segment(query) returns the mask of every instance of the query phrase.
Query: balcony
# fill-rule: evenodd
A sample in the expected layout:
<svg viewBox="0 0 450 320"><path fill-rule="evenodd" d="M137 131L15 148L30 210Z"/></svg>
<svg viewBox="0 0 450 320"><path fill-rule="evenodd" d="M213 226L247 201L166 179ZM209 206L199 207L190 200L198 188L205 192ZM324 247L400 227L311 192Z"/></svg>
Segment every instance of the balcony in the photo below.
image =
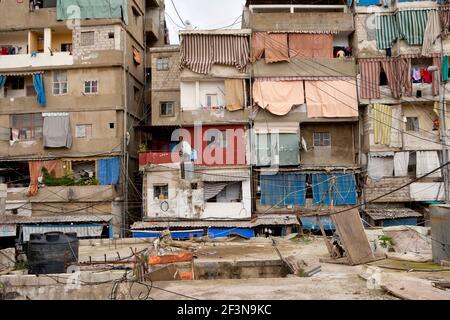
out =
<svg viewBox="0 0 450 320"><path fill-rule="evenodd" d="M28 68L39 68L53 66L69 66L74 64L74 59L70 52L54 52L53 54L49 53L38 53L34 55L28 54L4 55L0 56L0 70L4 71L9 70L21 69Z"/></svg>
<svg viewBox="0 0 450 320"><path fill-rule="evenodd" d="M180 162L180 157L178 152L160 151L151 151L147 152L143 152L139 153L139 163L140 169L149 164L164 164L175 163Z"/></svg>
<svg viewBox="0 0 450 320"><path fill-rule="evenodd" d="M296 31L300 30L305 31L337 31L341 32L354 30L353 18L352 13L348 11L347 5L250 5L249 10L245 15L243 24L245 28L250 28L254 31Z"/></svg>

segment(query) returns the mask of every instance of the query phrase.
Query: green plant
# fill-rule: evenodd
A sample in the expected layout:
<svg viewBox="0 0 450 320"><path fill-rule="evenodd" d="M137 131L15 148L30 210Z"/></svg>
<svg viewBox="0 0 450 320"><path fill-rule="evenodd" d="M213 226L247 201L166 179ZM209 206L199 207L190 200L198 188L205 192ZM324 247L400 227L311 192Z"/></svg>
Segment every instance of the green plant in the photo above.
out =
<svg viewBox="0 0 450 320"><path fill-rule="evenodd" d="M142 143L140 145L139 143L138 150L139 152L143 152L147 151L147 147L146 144Z"/></svg>
<svg viewBox="0 0 450 320"><path fill-rule="evenodd" d="M381 243L381 245L383 248L387 248L392 246L393 245L393 241L392 237L391 237L384 235L379 235L378 238Z"/></svg>
<svg viewBox="0 0 450 320"><path fill-rule="evenodd" d="M95 185L99 185L99 181L95 178L85 178L77 179L71 175L67 175L60 177L56 177L55 171L53 170L49 173L46 167L42 167L43 179L43 183L47 186L82 186Z"/></svg>

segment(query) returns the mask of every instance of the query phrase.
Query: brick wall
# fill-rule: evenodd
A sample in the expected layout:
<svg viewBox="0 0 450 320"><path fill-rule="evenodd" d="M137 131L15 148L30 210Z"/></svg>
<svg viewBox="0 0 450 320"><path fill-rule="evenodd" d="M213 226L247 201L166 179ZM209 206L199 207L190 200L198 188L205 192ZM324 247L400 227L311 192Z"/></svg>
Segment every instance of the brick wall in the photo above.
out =
<svg viewBox="0 0 450 320"><path fill-rule="evenodd" d="M406 184L412 180L408 177L387 177L378 181L374 181L368 178L366 185L365 191L366 195L366 201L368 201L382 195L387 193L401 186ZM410 201L410 196L409 187L406 187L394 193L380 199L374 202L405 202Z"/></svg>
<svg viewBox="0 0 450 320"><path fill-rule="evenodd" d="M164 90L175 89L175 90L180 88L180 70L179 66L180 62L180 51L168 51L164 52L162 51L160 52L152 52L151 55L152 79L152 90ZM157 71L157 60L160 58L169 58L169 70L163 71Z"/></svg>
<svg viewBox="0 0 450 320"><path fill-rule="evenodd" d="M83 27L74 29L73 34L73 54L75 59L79 58L94 51L111 50L123 50L123 45L121 37L121 27L111 25L113 26L103 26ZM92 45L82 45L82 32L94 32L94 41ZM110 34L114 34L114 38L110 38Z"/></svg>

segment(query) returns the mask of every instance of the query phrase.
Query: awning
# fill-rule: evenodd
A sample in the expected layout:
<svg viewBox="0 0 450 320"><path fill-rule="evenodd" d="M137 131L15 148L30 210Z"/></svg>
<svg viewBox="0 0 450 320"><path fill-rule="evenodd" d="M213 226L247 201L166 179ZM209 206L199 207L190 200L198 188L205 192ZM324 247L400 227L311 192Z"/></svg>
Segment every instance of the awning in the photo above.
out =
<svg viewBox="0 0 450 320"><path fill-rule="evenodd" d="M104 225L98 224L88 224L86 225L42 225L30 226L26 225L22 227L23 241L26 242L30 240L30 234L38 233L55 232L71 233L76 232L78 238L85 237L100 237L102 233Z"/></svg>
<svg viewBox="0 0 450 320"><path fill-rule="evenodd" d="M0 75L7 76L26 76L39 74L43 74L45 72L43 71L36 71L34 72L0 72Z"/></svg>
<svg viewBox="0 0 450 320"><path fill-rule="evenodd" d="M368 208L362 211L367 214L369 216L374 220L397 219L401 218L416 217L422 217L422 214L409 208Z"/></svg>
<svg viewBox="0 0 450 320"><path fill-rule="evenodd" d="M284 123L276 122L265 122L263 123L254 123L254 125L253 129L256 134L281 133L299 133L300 129L299 124L298 122L282 122Z"/></svg>
<svg viewBox="0 0 450 320"><path fill-rule="evenodd" d="M222 228L252 228L251 220L204 220L194 221L184 220L170 221L164 220L166 221L147 221L135 222L131 227L132 230L158 229L163 228L203 228L201 227L207 228L211 227Z"/></svg>
<svg viewBox="0 0 450 320"><path fill-rule="evenodd" d="M29 216L31 217L12 215L0 215L0 224L29 224L52 223L83 223L81 222L90 223L108 222L113 219L113 215L88 215L90 214L82 215L71 215L57 214L59 215L45 216Z"/></svg>
<svg viewBox="0 0 450 320"><path fill-rule="evenodd" d="M16 225L14 224L0 224L0 237L15 237L16 235Z"/></svg>
<svg viewBox="0 0 450 320"><path fill-rule="evenodd" d="M199 180L206 182L235 182L249 180L250 178L250 173L249 169L229 169L227 170L211 170L197 171L197 176Z"/></svg>

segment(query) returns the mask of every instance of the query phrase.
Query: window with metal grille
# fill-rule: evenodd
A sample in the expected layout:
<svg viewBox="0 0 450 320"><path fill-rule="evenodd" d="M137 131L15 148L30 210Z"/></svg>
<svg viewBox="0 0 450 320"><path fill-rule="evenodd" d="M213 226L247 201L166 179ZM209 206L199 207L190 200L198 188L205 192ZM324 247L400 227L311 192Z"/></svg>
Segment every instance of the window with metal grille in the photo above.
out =
<svg viewBox="0 0 450 320"><path fill-rule="evenodd" d="M85 32L81 32L80 43L81 46L91 46L95 44L95 32L93 31L89 31Z"/></svg>
<svg viewBox="0 0 450 320"><path fill-rule="evenodd" d="M42 134L43 120L41 113L33 113L31 114L17 114L11 115L11 135L13 141L19 140L20 141L29 141L36 140L42 138Z"/></svg>
<svg viewBox="0 0 450 320"><path fill-rule="evenodd" d="M418 117L407 117L406 120L406 131L419 131L419 122Z"/></svg>
<svg viewBox="0 0 450 320"><path fill-rule="evenodd" d="M156 67L158 71L165 71L169 70L169 58L163 57L162 58L158 58L156 62Z"/></svg>
<svg viewBox="0 0 450 320"><path fill-rule="evenodd" d="M331 146L331 136L329 132L314 132L313 135L313 139L314 147L326 147Z"/></svg>
<svg viewBox="0 0 450 320"><path fill-rule="evenodd" d="M67 72L65 71L54 71L53 74L53 95L64 95L68 93L68 85Z"/></svg>
<svg viewBox="0 0 450 320"><path fill-rule="evenodd" d="M160 115L163 116L174 116L174 102L161 102L160 105Z"/></svg>
<svg viewBox="0 0 450 320"><path fill-rule="evenodd" d="M167 200L168 198L168 184L164 184L162 185L154 185L153 188L153 194L155 199L163 200Z"/></svg>
<svg viewBox="0 0 450 320"><path fill-rule="evenodd" d="M76 138L83 138L88 139L92 137L92 124L77 124L76 127Z"/></svg>

